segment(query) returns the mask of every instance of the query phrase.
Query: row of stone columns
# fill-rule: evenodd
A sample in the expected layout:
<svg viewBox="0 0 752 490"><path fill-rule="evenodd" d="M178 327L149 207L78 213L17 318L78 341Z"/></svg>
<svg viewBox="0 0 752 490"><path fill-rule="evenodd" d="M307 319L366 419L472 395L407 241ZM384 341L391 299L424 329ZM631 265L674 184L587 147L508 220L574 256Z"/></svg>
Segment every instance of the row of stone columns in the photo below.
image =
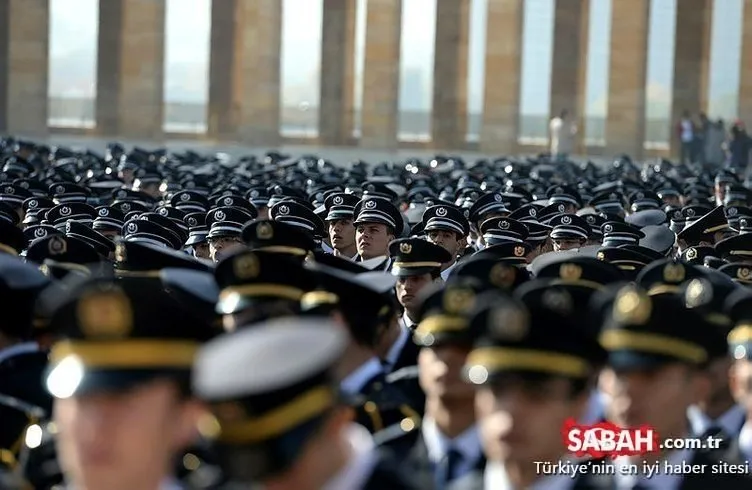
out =
<svg viewBox="0 0 752 490"><path fill-rule="evenodd" d="M327 145L352 145L388 149L397 148L402 0L368 0L360 140L353 140L356 0L324 0L319 128L319 143ZM274 146L280 143L280 113L282 4L280 0L214 0L212 6L208 118L209 136L221 140L237 140L253 145ZM96 134L103 136L162 139L166 0L100 0L97 67ZM39 136L47 131L47 98L49 46L49 0L0 0L0 130ZM641 157L645 135L646 86L650 0L612 0L611 45L606 143L608 153L625 152ZM524 0L488 0L484 103L479 149L492 153L514 153L521 149L518 143ZM455 149L464 147L467 128L467 77L470 0L437 1L433 108L431 122L432 148ZM712 0L683 0L677 10L672 115L675 122L685 109L695 113L707 108ZM556 0L550 108L552 116L565 107L582 118L585 112L589 0ZM745 0L739 114L744 121L752 120L752 0Z"/></svg>

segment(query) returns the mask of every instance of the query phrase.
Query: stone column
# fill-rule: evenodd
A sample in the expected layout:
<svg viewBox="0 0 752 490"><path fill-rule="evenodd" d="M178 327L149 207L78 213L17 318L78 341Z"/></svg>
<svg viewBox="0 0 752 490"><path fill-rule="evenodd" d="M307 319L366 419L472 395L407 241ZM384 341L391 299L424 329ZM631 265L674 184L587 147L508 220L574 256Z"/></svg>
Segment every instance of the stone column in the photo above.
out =
<svg viewBox="0 0 752 490"><path fill-rule="evenodd" d="M166 9L165 0L108 0L100 2L97 77L97 97L96 104L97 132L102 135L132 138L161 139L163 134L165 22Z"/></svg>
<svg viewBox="0 0 752 490"><path fill-rule="evenodd" d="M707 111L709 79L711 34L712 24L712 0L683 0L676 11L676 26L674 60L674 74L672 98L671 127L671 154L678 154L680 145L675 129L676 123L682 118L682 113L687 109L694 118L698 113Z"/></svg>
<svg viewBox="0 0 752 490"><path fill-rule="evenodd" d="M647 61L650 6L650 0L612 0L612 20L610 50L608 109L606 125L606 143L607 155L626 153L637 159L643 155L645 134Z"/></svg>
<svg viewBox="0 0 752 490"><path fill-rule="evenodd" d="M319 108L319 139L323 145L344 145L351 139L354 115L355 34L357 0L324 0L323 5L320 99Z"/></svg>
<svg viewBox="0 0 752 490"><path fill-rule="evenodd" d="M365 63L363 79L362 125L360 146L381 149L396 149L397 145L399 86L400 80L400 56L402 0L368 0L365 55Z"/></svg>
<svg viewBox="0 0 752 490"><path fill-rule="evenodd" d="M235 134L233 114L233 69L234 53L236 0L213 0L211 10L208 112L208 135L218 139L232 139Z"/></svg>
<svg viewBox="0 0 752 490"><path fill-rule="evenodd" d="M282 4L281 0L240 0L237 4L235 19L235 29L233 71L233 113L236 119L236 131L238 139L246 144L271 147L280 144L280 95L281 75L280 60L281 52Z"/></svg>
<svg viewBox="0 0 752 490"><path fill-rule="evenodd" d="M468 39L470 0L455 0L450 2L437 1L434 72L433 73L433 101L431 126L433 147L445 149L458 149L464 146L467 132L467 91L469 44Z"/></svg>
<svg viewBox="0 0 752 490"><path fill-rule="evenodd" d="M742 51L740 59L741 66L740 71L739 106L738 112L740 119L746 123L747 128L752 128L752 61L752 26L752 0L745 0L744 4L742 38Z"/></svg>
<svg viewBox="0 0 752 490"><path fill-rule="evenodd" d="M41 137L48 133L49 34L49 0L0 0L0 20L3 33L0 37L0 129L12 134Z"/></svg>
<svg viewBox="0 0 752 490"><path fill-rule="evenodd" d="M566 108L576 119L579 127L575 151L579 152L583 150L582 142L585 133L584 128L586 109L586 86L589 32L589 0L555 0L555 10L550 98L550 118L557 115Z"/></svg>
<svg viewBox="0 0 752 490"><path fill-rule="evenodd" d="M519 105L521 74L522 40L524 13L524 0L488 0L487 33L486 48L483 122L480 138L480 148L483 153L516 153L519 129Z"/></svg>

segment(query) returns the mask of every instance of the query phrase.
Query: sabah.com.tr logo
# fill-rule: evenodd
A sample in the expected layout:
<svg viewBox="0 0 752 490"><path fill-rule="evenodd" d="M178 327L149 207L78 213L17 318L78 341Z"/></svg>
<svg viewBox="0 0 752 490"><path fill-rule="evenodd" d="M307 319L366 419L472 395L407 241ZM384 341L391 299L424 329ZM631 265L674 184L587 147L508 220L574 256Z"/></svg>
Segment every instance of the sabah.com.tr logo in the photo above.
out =
<svg viewBox="0 0 752 490"><path fill-rule="evenodd" d="M614 458L622 456L635 456L658 452L664 449L718 449L723 438L710 436L703 438L675 439L668 439L661 442L658 432L653 427L643 426L635 428L622 428L611 422L606 421L590 425L578 424L575 420L571 419L565 422L562 428L562 433L564 444L567 450L579 457L588 456L594 458Z"/></svg>

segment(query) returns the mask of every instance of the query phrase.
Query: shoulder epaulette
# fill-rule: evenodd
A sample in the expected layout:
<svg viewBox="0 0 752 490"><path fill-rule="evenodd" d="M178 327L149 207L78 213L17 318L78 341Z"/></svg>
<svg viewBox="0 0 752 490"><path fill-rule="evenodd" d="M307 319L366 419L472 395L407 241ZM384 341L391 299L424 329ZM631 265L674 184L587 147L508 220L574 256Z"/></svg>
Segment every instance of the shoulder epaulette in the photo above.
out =
<svg viewBox="0 0 752 490"><path fill-rule="evenodd" d="M406 379L413 379L418 378L419 374L419 368L416 364L416 366L408 366L400 369L391 373L386 376L386 383L392 383L397 382Z"/></svg>

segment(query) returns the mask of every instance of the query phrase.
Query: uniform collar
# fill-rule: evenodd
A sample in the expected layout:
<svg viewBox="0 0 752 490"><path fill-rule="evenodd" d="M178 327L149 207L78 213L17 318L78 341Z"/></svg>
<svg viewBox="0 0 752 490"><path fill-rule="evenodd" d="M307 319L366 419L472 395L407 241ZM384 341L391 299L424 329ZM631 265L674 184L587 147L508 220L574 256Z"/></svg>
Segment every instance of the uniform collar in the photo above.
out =
<svg viewBox="0 0 752 490"><path fill-rule="evenodd" d="M411 326L417 325L417 323L412 320L409 316L407 312L407 310L405 310L402 315L401 317L401 321L403 329L404 330L408 330L409 332Z"/></svg>
<svg viewBox="0 0 752 490"><path fill-rule="evenodd" d="M456 259L452 264L440 273L442 281L446 281L450 274L457 264L457 263Z"/></svg>
<svg viewBox="0 0 752 490"><path fill-rule="evenodd" d="M373 357L357 368L343 379L340 384L340 389L347 394L353 395L361 392L361 391L368 382L376 376L383 373L383 369L381 363L378 358Z"/></svg>
<svg viewBox="0 0 752 490"><path fill-rule="evenodd" d="M726 434L730 436L736 435L744 422L745 416L743 407L739 404L735 404L715 420L711 420L700 408L695 405L688 407L687 411L687 415L693 434L700 435L704 433L713 426L717 426Z"/></svg>
<svg viewBox="0 0 752 490"><path fill-rule="evenodd" d="M453 439L451 439L442 434L435 421L432 417L427 417L422 420L421 430L431 462L438 463L446 456L450 448L452 448L461 453L463 460L472 462L481 457L481 448L479 431L477 425L475 424Z"/></svg>

